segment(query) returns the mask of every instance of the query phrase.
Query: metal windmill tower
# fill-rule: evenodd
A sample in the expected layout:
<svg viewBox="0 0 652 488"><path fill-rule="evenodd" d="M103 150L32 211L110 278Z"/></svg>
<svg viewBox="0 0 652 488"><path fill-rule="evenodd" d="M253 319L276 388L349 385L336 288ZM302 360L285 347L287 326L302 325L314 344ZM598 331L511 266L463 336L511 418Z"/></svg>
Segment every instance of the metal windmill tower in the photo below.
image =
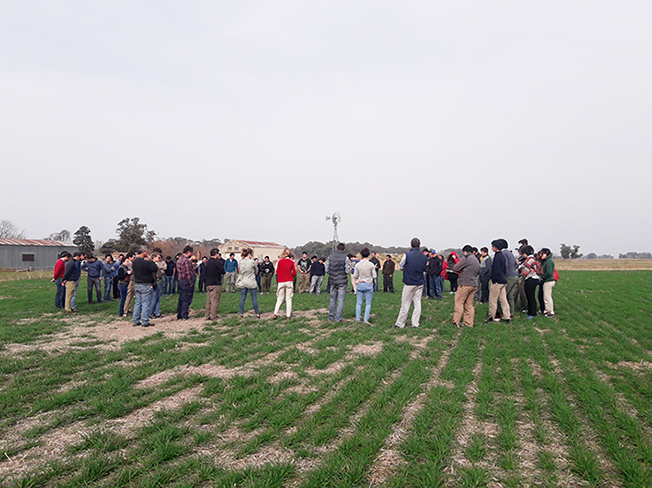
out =
<svg viewBox="0 0 652 488"><path fill-rule="evenodd" d="M334 233L333 238L332 249L333 253L339 241L337 227L340 221L341 221L341 217L340 213L336 211L337 212L334 212L332 216L326 216L326 221L327 221L331 220L333 224L334 228Z"/></svg>

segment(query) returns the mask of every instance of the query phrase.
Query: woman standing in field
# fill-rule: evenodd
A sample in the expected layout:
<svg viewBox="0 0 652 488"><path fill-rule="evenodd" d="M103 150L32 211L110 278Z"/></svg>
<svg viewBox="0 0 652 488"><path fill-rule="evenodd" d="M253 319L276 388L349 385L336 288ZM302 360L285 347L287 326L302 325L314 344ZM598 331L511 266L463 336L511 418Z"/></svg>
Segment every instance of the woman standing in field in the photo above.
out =
<svg viewBox="0 0 652 488"><path fill-rule="evenodd" d="M294 278L296 275L296 267L294 262L291 258L291 251L286 247L281 254L276 268L278 288L277 289L277 300L274 311L273 319L277 319L280 308L285 299L286 305L286 319L289 320L292 312L292 300L294 289Z"/></svg>
<svg viewBox="0 0 652 488"><path fill-rule="evenodd" d="M239 315L244 316L244 309L247 293L250 294L256 318L260 318L257 297L257 286L256 275L258 272L258 266L253 260L253 252L251 248L246 248L241 251L241 260L239 264L239 274L236 283L236 287L240 289L241 296L239 304Z"/></svg>
<svg viewBox="0 0 652 488"><path fill-rule="evenodd" d="M360 252L362 260L357 263L354 269L352 276L357 282L356 295L357 295L356 310L356 322L360 321L363 296L366 302L364 317L364 323L369 323L369 319L371 308L371 304L373 296L373 284L377 275L375 265L369 261L369 257L370 253L369 249L365 247Z"/></svg>
<svg viewBox="0 0 652 488"><path fill-rule="evenodd" d="M121 255L120 260L120 266L118 267L117 276L118 287L120 295L119 314L120 317L126 317L125 309L125 305L128 292L128 288L130 280L131 270L131 257L134 255L130 252L126 257Z"/></svg>
<svg viewBox="0 0 652 488"><path fill-rule="evenodd" d="M542 273L542 266L534 254L534 250L532 246L526 245L520 251L525 257L525 259L521 265L521 277L523 280L524 291L527 299L527 318L532 320L537 313L536 290L540 280L540 276Z"/></svg>
<svg viewBox="0 0 652 488"><path fill-rule="evenodd" d="M542 264L543 272L541 279L542 284L541 287L543 292L544 312L544 316L549 317L554 317L554 303L552 297L552 290L555 284L555 279L554 275L555 271L555 264L552 258L552 254L549 248L543 248L539 253Z"/></svg>
<svg viewBox="0 0 652 488"><path fill-rule="evenodd" d="M450 293L452 294L456 292L458 288L458 273L454 272L453 269L454 265L459 261L459 259L454 251L449 254L447 261L447 270L446 270L449 282L450 282Z"/></svg>

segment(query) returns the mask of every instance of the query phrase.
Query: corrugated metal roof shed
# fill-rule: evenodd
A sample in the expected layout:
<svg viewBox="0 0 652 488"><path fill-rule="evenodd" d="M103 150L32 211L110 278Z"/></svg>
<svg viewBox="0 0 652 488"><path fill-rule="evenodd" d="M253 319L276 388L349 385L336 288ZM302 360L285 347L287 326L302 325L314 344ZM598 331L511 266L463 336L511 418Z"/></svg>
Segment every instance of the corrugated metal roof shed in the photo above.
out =
<svg viewBox="0 0 652 488"><path fill-rule="evenodd" d="M281 248L285 247L275 242L259 241L237 240L237 241L248 245L254 247L277 247Z"/></svg>
<svg viewBox="0 0 652 488"><path fill-rule="evenodd" d="M76 244L60 241L49 240L23 239L14 239L0 238L0 245L7 245L38 246L61 247L76 247Z"/></svg>

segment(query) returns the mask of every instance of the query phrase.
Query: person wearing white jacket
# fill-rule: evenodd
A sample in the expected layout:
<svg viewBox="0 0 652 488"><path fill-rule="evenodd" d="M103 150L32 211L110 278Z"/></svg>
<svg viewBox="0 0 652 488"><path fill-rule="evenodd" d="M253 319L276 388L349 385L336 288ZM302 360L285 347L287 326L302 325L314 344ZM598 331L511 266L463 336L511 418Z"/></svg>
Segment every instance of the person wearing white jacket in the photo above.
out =
<svg viewBox="0 0 652 488"><path fill-rule="evenodd" d="M257 318L260 318L257 296L258 292L256 275L259 271L258 265L253 261L253 252L251 248L246 248L241 251L241 260L239 263L239 274L236 283L236 287L240 289L241 296L239 304L239 314L241 317L244 313L244 308L248 292L251 296L253 307Z"/></svg>

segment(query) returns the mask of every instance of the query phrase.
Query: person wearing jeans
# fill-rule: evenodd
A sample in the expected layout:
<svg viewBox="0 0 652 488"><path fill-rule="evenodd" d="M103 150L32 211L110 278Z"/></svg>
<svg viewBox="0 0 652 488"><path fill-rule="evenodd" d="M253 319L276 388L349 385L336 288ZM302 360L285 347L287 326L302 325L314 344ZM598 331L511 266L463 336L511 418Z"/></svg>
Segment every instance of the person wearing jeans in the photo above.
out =
<svg viewBox="0 0 652 488"><path fill-rule="evenodd" d="M156 282L156 275L158 271L158 267L156 263L148 258L147 250L143 250L134 260L132 264L132 278L134 282L135 303L132 320L134 326L142 325L144 327L150 326L150 319L151 303Z"/></svg>
<svg viewBox="0 0 652 488"><path fill-rule="evenodd" d="M194 250L192 246L185 246L182 254L178 259L176 265L176 275L178 278L178 294L179 294L177 310L177 319L182 320L189 320L189 308L192 302L194 293L195 281L196 274L190 258Z"/></svg>
<svg viewBox="0 0 652 488"><path fill-rule="evenodd" d="M376 266L369 259L370 251L365 246L360 253L362 258L354 268L353 277L357 281L356 296L357 294L356 309L356 322L360 321L362 303L364 298L366 302L364 317L364 322L369 324L369 319L374 288L374 283L377 277Z"/></svg>
<svg viewBox="0 0 652 488"><path fill-rule="evenodd" d="M253 252L251 248L246 248L241 251L241 260L239 264L239 275L236 282L236 286L240 291L241 296L239 304L239 314L241 317L244 313L244 306L248 292L251 297L253 307L256 317L260 318L257 298L258 290L256 279L256 275L259 271L258 265L253 261Z"/></svg>
<svg viewBox="0 0 652 488"><path fill-rule="evenodd" d="M345 248L344 243L338 243L336 251L329 256L325 264L325 272L329 274L329 278L328 285L330 297L329 312L329 321L333 322L341 322L343 315L344 302L348 283L348 276L350 272L351 263L344 252Z"/></svg>

